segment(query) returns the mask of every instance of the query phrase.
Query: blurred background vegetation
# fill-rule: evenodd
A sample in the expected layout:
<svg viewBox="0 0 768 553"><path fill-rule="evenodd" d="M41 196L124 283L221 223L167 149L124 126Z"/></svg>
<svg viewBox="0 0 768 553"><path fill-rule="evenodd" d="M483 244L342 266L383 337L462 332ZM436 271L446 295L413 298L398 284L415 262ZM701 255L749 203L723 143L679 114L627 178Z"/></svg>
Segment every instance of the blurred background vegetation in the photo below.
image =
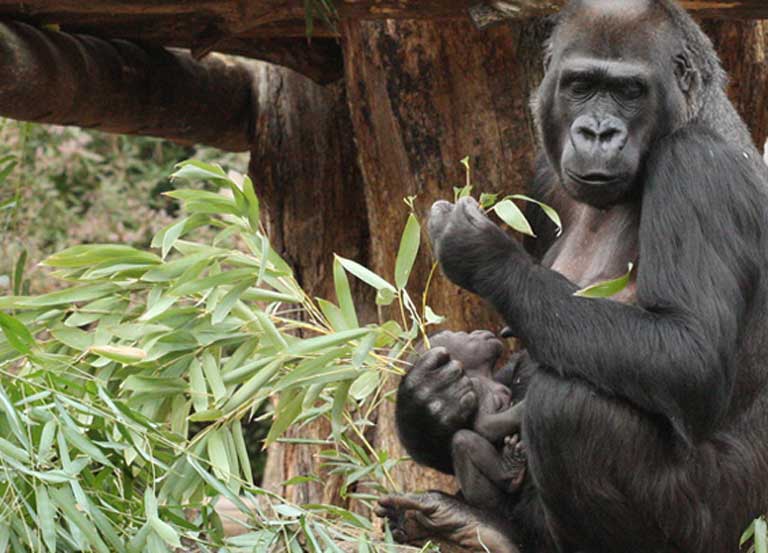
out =
<svg viewBox="0 0 768 553"><path fill-rule="evenodd" d="M26 251L26 272L32 294L46 293L63 285L63 281L46 278L46 270L37 263L57 251L76 244L119 243L145 249L160 229L171 223L178 209L177 202L160 194L171 189L168 177L177 163L190 158L215 162L245 174L248 162L248 153L231 154L212 148L182 145L159 139L110 134L70 127L24 123L0 118L0 295L8 293L13 271L22 253Z"/></svg>

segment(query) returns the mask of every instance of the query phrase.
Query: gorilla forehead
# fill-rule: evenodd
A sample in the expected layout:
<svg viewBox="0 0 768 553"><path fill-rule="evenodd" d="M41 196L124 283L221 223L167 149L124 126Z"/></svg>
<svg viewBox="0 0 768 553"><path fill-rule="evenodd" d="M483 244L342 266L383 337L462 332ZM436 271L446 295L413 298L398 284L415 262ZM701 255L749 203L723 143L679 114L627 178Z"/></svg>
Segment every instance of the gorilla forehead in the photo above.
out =
<svg viewBox="0 0 768 553"><path fill-rule="evenodd" d="M555 32L557 39L553 43L560 46L561 50L552 54L562 55L574 52L588 52L592 55L612 59L642 59L647 61L652 52L659 51L669 52L670 42L678 38L667 12L660 2L652 0L573 0L562 13Z"/></svg>

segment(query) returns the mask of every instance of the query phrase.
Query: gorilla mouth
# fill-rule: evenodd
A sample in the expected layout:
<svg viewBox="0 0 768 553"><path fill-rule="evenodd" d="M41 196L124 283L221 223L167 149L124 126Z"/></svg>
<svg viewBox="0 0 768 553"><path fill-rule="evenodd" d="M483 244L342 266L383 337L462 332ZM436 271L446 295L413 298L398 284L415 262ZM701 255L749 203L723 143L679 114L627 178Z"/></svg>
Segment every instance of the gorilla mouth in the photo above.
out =
<svg viewBox="0 0 768 553"><path fill-rule="evenodd" d="M583 175L579 175L571 171L566 169L566 173L570 179L580 184L591 186L605 186L617 183L622 180L622 176L595 172Z"/></svg>

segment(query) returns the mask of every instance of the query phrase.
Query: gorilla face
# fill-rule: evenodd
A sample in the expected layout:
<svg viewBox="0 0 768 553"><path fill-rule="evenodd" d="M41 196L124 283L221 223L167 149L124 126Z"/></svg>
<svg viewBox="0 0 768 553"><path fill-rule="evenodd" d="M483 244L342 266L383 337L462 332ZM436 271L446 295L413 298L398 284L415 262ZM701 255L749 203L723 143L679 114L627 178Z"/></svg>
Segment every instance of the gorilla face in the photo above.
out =
<svg viewBox="0 0 768 553"><path fill-rule="evenodd" d="M549 56L549 65L534 105L545 150L565 189L574 199L602 209L629 199L642 183L644 159L655 141L683 125L686 119L686 94L690 88L691 75L683 50L681 36L659 16L656 28L647 24L656 17L651 3L634 3L635 9L606 10L602 1L593 0L600 8L595 14L583 7L556 30ZM680 53L670 57L670 52Z"/></svg>

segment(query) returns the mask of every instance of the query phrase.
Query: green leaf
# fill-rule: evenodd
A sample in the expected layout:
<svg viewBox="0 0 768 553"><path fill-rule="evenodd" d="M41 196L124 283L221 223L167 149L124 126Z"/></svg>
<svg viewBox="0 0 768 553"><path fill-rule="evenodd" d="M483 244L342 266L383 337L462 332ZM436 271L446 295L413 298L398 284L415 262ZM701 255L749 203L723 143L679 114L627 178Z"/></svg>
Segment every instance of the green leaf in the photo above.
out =
<svg viewBox="0 0 768 553"><path fill-rule="evenodd" d="M302 340L293 343L286 351L289 355L297 356L301 356L329 349L333 347L353 341L363 337L373 332L371 328L357 329L344 331Z"/></svg>
<svg viewBox="0 0 768 553"><path fill-rule="evenodd" d="M754 535L755 553L768 553L768 526L764 517L760 517L754 521Z"/></svg>
<svg viewBox="0 0 768 553"><path fill-rule="evenodd" d="M492 206L496 204L498 198L498 194L482 193L479 200L480 206L484 209L488 209L492 207Z"/></svg>
<svg viewBox="0 0 768 553"><path fill-rule="evenodd" d="M14 295L18 296L22 294L23 286L23 276L28 254L26 249L23 249L18 258L14 272L13 285L13 291Z"/></svg>
<svg viewBox="0 0 768 553"><path fill-rule="evenodd" d="M222 379L219 367L217 362L213 355L207 351L203 353L202 360L202 365L206 378L207 383L213 394L216 402L218 402L224 398L227 395L226 388Z"/></svg>
<svg viewBox="0 0 768 553"><path fill-rule="evenodd" d="M305 394L304 390L298 389L297 390L285 393L281 396L275 413L275 417L264 443L264 449L276 441L301 413L303 400Z"/></svg>
<svg viewBox="0 0 768 553"><path fill-rule="evenodd" d="M139 363L146 359L147 353L143 350L135 347L123 346L92 346L88 348L88 352L92 353L123 364L128 365Z"/></svg>
<svg viewBox="0 0 768 553"><path fill-rule="evenodd" d="M88 544L92 547L99 553L111 553L109 548L99 535L93 525L77 507L76 501L72 494L65 488L53 488L49 490L52 500L64 514L68 521L76 526L82 533Z"/></svg>
<svg viewBox="0 0 768 553"><path fill-rule="evenodd" d="M394 300L397 294L391 290L387 288L382 288L377 291L375 302L377 305L386 306L390 305Z"/></svg>
<svg viewBox="0 0 768 553"><path fill-rule="evenodd" d="M505 199L494 206L493 211L508 225L515 231L531 236L535 236L531 227L520 208L509 199Z"/></svg>
<svg viewBox="0 0 768 553"><path fill-rule="evenodd" d="M240 408L245 403L252 400L254 396L281 368L283 361L282 359L276 359L263 368L246 382L231 396L222 409L225 413L233 411Z"/></svg>
<svg viewBox="0 0 768 553"><path fill-rule="evenodd" d="M182 546L179 536L175 529L171 526L163 521L157 516L152 516L148 520L154 531L163 541L172 547L177 548L181 548Z"/></svg>
<svg viewBox="0 0 768 553"><path fill-rule="evenodd" d="M172 288L167 294L171 296L180 296L189 295L214 288L223 285L234 284L247 279L251 282L254 280L254 273L252 269L246 268L242 268L223 272L200 279L195 279Z"/></svg>
<svg viewBox="0 0 768 553"><path fill-rule="evenodd" d="M171 225L164 233L163 235L161 255L164 260L175 243L182 234L189 218L184 218Z"/></svg>
<svg viewBox="0 0 768 553"><path fill-rule="evenodd" d="M254 485L253 478L253 474L251 466L250 459L243 432L242 423L238 420L234 420L231 426L231 432L242 473L246 481L252 486Z"/></svg>
<svg viewBox="0 0 768 553"><path fill-rule="evenodd" d="M229 482L231 475L231 471L228 458L226 452L223 434L225 430L221 428L211 432L207 439L206 444L208 455L214 474L223 482Z"/></svg>
<svg viewBox="0 0 768 553"><path fill-rule="evenodd" d="M37 516L43 540L47 548L50 553L56 553L56 542L57 536L55 519L56 517L56 510L50 500L46 487L39 485L35 489Z"/></svg>
<svg viewBox="0 0 768 553"><path fill-rule="evenodd" d="M575 296L589 298L608 298L621 292L629 285L633 268L633 264L629 263L627 273L616 279L605 281L589 286L578 291L574 294Z"/></svg>
<svg viewBox="0 0 768 553"><path fill-rule="evenodd" d="M348 326L341 309L332 303L317 297L316 301L320 309L334 330L339 331L346 330Z"/></svg>
<svg viewBox="0 0 768 553"><path fill-rule="evenodd" d="M8 308L12 309L23 308L31 308L50 307L65 304L95 300L115 293L118 289L117 285L101 283L90 285L70 288L34 297L23 297L0 298L0 308Z"/></svg>
<svg viewBox="0 0 768 553"><path fill-rule="evenodd" d="M94 460L106 466L113 467L113 465L97 446L77 430L67 425L63 425L60 429L66 440L71 446L76 448Z"/></svg>
<svg viewBox="0 0 768 553"><path fill-rule="evenodd" d="M198 160L188 160L176 165L176 171L171 175L171 179L181 179L197 181L202 180L225 181L229 180L226 173L220 166L212 164L208 164Z"/></svg>
<svg viewBox="0 0 768 553"><path fill-rule="evenodd" d="M136 375L131 375L125 379L121 385L123 389L139 393L143 393L157 395L184 393L187 388L185 381L180 378L164 377L156 377Z"/></svg>
<svg viewBox="0 0 768 553"><path fill-rule="evenodd" d="M396 294L396 288L382 278L363 266L351 260L336 255L335 258L339 261L346 271L352 274L370 286L377 289L377 290L386 289Z"/></svg>
<svg viewBox="0 0 768 553"><path fill-rule="evenodd" d="M398 289L402 289L406 286L420 247L421 230L418 220L412 212L408 218L401 240L396 262L395 273L395 284Z"/></svg>
<svg viewBox="0 0 768 553"><path fill-rule="evenodd" d="M233 287L232 287L220 301L214 310L211 319L212 324L215 325L223 321L229 314L234 306L240 299L243 294L251 285L251 281L245 281Z"/></svg>
<svg viewBox="0 0 768 553"><path fill-rule="evenodd" d="M355 328L359 327L354 300L352 294L348 278L338 256L335 256L333 264L334 285L338 303L345 322L345 327L339 330Z"/></svg>
<svg viewBox="0 0 768 553"><path fill-rule="evenodd" d="M220 194L203 190L181 189L163 193L165 195L182 201L187 211L197 214L229 214L238 216L242 214L234 201Z"/></svg>
<svg viewBox="0 0 768 553"><path fill-rule="evenodd" d="M207 412L208 408L208 394L204 376L202 370L201 364L197 359L193 359L190 364L188 370L190 386L190 392L193 408L198 413Z"/></svg>
<svg viewBox="0 0 768 553"><path fill-rule="evenodd" d="M248 210L248 218L251 229L255 232L259 229L260 215L260 204L258 198L255 193L254 187L250 177L244 175L243 184L243 193L246 199Z"/></svg>
<svg viewBox="0 0 768 553"><path fill-rule="evenodd" d="M334 438L337 442L341 442L341 434L343 426L343 416L346 403L352 383L351 379L339 383L336 388L331 415L332 430Z"/></svg>
<svg viewBox="0 0 768 553"><path fill-rule="evenodd" d="M255 312L256 319L257 319L262 330L275 347L282 349L287 348L287 343L274 324L268 315L262 311L259 310Z"/></svg>
<svg viewBox="0 0 768 553"><path fill-rule="evenodd" d="M125 245L99 244L91 244L87 245L80 245L68 248L45 259L42 264L50 267L69 268L91 267L98 264L107 262L122 263L157 264L161 262L160 258L149 252L144 251Z"/></svg>
<svg viewBox="0 0 768 553"><path fill-rule="evenodd" d="M31 353L33 348L37 346L34 338L25 325L15 318L0 311L0 327L8 342L14 349L20 353L27 355Z"/></svg>
<svg viewBox="0 0 768 553"><path fill-rule="evenodd" d="M563 229L562 222L559 215L555 209L548 205L542 202L521 194L516 194L509 197L513 199L517 199L533 203L540 207L546 215L557 227L557 236L561 234Z"/></svg>
<svg viewBox="0 0 768 553"><path fill-rule="evenodd" d="M427 324L434 325L438 325L442 324L446 320L444 316L437 315L430 306L426 306L425 311L425 319Z"/></svg>

